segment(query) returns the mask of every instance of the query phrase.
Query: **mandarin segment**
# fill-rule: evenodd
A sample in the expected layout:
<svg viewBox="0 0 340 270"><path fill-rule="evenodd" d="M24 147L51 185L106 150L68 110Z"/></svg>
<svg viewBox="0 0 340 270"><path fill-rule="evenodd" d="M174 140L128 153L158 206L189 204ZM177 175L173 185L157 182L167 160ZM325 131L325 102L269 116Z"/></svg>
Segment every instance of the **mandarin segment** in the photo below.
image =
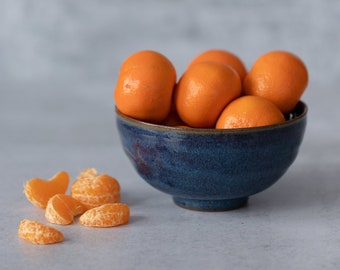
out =
<svg viewBox="0 0 340 270"><path fill-rule="evenodd" d="M120 202L120 186L118 181L114 178L106 174L98 175L97 171L93 168L89 168L82 171L71 187L71 191L72 197L76 199L84 205L88 209L107 203L111 203Z"/></svg>
<svg viewBox="0 0 340 270"><path fill-rule="evenodd" d="M65 225L73 223L74 217L79 215L85 212L86 210L85 206L80 202L74 198L70 195L62 194L57 194L49 199L47 206L45 210L45 218L50 222L56 224Z"/></svg>
<svg viewBox="0 0 340 270"><path fill-rule="evenodd" d="M67 172L61 171L56 174L48 180L38 178L34 178L25 183L24 188L24 193L29 201L34 205L41 208L45 208L49 199L56 194L61 194L65 193L68 187L69 181L69 176Z"/></svg>
<svg viewBox="0 0 340 270"><path fill-rule="evenodd" d="M127 204L119 203L111 203L109 204L105 204L91 209L86 211L85 213L81 215L79 219L79 223L85 226L94 227L112 227L122 225L128 222L130 215L130 210Z"/></svg>
<svg viewBox="0 0 340 270"><path fill-rule="evenodd" d="M95 178L98 174L97 170L94 168L87 168L83 170L79 173L78 179L91 179Z"/></svg>
<svg viewBox="0 0 340 270"><path fill-rule="evenodd" d="M61 242L64 238L62 233L59 231L49 226L47 226L39 222L26 219L23 219L19 224L18 231L18 235L19 237L28 241L35 244L51 244Z"/></svg>

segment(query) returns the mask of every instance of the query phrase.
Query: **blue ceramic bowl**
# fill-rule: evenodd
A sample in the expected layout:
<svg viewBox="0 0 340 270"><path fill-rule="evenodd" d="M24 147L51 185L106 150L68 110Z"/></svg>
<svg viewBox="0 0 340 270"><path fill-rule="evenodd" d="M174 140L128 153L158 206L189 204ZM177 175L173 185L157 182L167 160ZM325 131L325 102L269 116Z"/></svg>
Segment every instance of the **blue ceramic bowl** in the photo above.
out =
<svg viewBox="0 0 340 270"><path fill-rule="evenodd" d="M294 111L284 123L269 126L243 129L227 129L223 130L211 129L178 128L152 124L136 120L126 116L116 110L117 125L123 149L140 176L149 184L159 190L172 196L175 203L180 206L185 208L206 211L220 211L238 208L246 204L249 196L265 190L276 182L287 170L295 159L304 135L306 125L307 107L303 102L299 102Z"/></svg>

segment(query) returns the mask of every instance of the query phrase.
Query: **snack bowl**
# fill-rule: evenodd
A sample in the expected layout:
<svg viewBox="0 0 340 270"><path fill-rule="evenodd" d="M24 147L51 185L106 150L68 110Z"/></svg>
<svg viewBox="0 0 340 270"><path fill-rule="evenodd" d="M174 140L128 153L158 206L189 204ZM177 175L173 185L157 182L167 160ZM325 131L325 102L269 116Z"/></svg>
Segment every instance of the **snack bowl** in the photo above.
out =
<svg viewBox="0 0 340 270"><path fill-rule="evenodd" d="M237 129L205 129L172 127L148 123L131 118L123 114L116 109L116 123L121 143L124 151L138 173L148 184L161 191L172 196L175 204L188 209L206 211L220 211L236 209L247 204L249 197L268 188L280 179L296 159L305 131L307 120L307 105L301 101L283 123L268 126Z"/></svg>

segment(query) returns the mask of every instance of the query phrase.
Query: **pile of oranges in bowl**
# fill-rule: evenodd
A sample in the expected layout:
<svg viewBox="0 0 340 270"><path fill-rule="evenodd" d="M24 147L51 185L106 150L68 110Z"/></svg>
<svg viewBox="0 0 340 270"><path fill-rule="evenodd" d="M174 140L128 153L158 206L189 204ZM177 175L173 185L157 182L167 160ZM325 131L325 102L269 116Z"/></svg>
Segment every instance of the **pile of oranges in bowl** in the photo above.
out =
<svg viewBox="0 0 340 270"><path fill-rule="evenodd" d="M188 209L204 211L221 211L239 208L247 204L249 197L268 188L281 178L296 158L305 131L307 112L307 106L300 99L308 83L308 72L302 60L288 51L271 51L259 57L248 72L239 57L225 50L208 50L195 57L188 65L182 75L178 78L173 64L163 55L154 51L139 51L128 57L122 64L114 93L117 126L124 151L139 175L149 184L162 192L171 195L175 204Z"/></svg>
<svg viewBox="0 0 340 270"><path fill-rule="evenodd" d="M184 128L224 129L257 127L277 124L285 121L298 103L308 84L308 72L306 66L300 58L290 52L277 50L268 52L260 56L253 64L248 72L243 62L238 56L226 50L212 49L203 52L193 58L182 75L178 79L174 65L167 57L157 51L144 50L134 53L125 59L121 66L114 93L115 104L119 112L134 119L155 124Z"/></svg>

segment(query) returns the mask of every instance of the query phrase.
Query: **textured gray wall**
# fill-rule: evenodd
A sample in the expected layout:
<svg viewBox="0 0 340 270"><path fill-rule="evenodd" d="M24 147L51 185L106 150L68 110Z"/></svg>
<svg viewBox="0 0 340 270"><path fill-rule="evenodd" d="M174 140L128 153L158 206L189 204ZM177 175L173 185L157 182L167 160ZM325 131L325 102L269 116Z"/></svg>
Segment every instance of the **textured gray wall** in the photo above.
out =
<svg viewBox="0 0 340 270"><path fill-rule="evenodd" d="M206 48L219 47L229 49L240 55L249 66L258 55L268 50L279 48L290 50L296 53L305 60L311 72L312 81L331 83L340 67L338 48L340 40L340 33L337 28L340 22L340 5L338 0L323 1L313 0L252 1L220 0L210 1L196 0L140 1L136 0L128 1L82 1L0 0L0 63L1 79L29 79L40 80L44 78L53 78L60 79L76 77L82 79L89 76L94 79L107 79L114 78L119 64L131 52L145 48L155 49L169 56L180 71L188 60L196 53Z"/></svg>

